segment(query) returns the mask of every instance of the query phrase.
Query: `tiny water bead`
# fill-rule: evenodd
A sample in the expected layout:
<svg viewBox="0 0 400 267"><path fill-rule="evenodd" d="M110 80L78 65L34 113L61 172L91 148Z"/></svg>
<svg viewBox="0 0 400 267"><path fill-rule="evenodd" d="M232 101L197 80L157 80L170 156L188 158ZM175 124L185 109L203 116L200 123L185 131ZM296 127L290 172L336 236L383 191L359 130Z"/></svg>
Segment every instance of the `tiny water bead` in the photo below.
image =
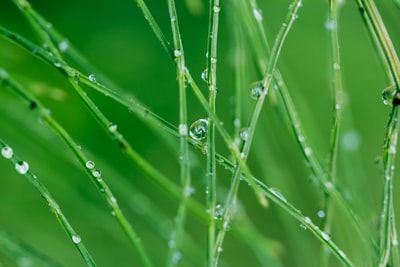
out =
<svg viewBox="0 0 400 267"><path fill-rule="evenodd" d="M327 240L328 242L330 239L330 235L328 233L324 232L322 232L322 235L323 239Z"/></svg>
<svg viewBox="0 0 400 267"><path fill-rule="evenodd" d="M262 21L263 19L262 11L258 9L253 9L253 14L256 20L258 21Z"/></svg>
<svg viewBox="0 0 400 267"><path fill-rule="evenodd" d="M198 141L204 140L206 138L208 130L208 121L205 119L200 119L196 121L190 126L190 128L189 133L192 138Z"/></svg>
<svg viewBox="0 0 400 267"><path fill-rule="evenodd" d="M5 146L7 147L3 147L1 150L1 153L4 158L8 159L12 158L13 154L13 149L11 147Z"/></svg>
<svg viewBox="0 0 400 267"><path fill-rule="evenodd" d="M219 13L220 11L220 7L219 6L215 6L214 5L213 10L215 13Z"/></svg>
<svg viewBox="0 0 400 267"><path fill-rule="evenodd" d="M397 92L396 87L395 85L393 85L386 87L382 92L382 100L385 105L392 106L393 104L393 102Z"/></svg>
<svg viewBox="0 0 400 267"><path fill-rule="evenodd" d="M182 53L181 51L176 49L175 51L174 49L174 55L175 57L179 57L183 54Z"/></svg>
<svg viewBox="0 0 400 267"><path fill-rule="evenodd" d="M261 81L257 81L251 85L250 94L251 98L255 100L259 99L261 95L263 92L263 87L264 89L263 82Z"/></svg>
<svg viewBox="0 0 400 267"><path fill-rule="evenodd" d="M67 51L69 47L69 43L68 40L65 39L61 41L58 45L58 47L60 51L61 52L63 53Z"/></svg>
<svg viewBox="0 0 400 267"><path fill-rule="evenodd" d="M91 82L96 82L96 76L94 74L90 74L88 77Z"/></svg>
<svg viewBox="0 0 400 267"><path fill-rule="evenodd" d="M86 163L86 167L89 169L93 169L95 167L95 163L92 161L87 161Z"/></svg>
<svg viewBox="0 0 400 267"><path fill-rule="evenodd" d="M115 124L111 124L108 129L112 134L114 132L117 131L118 126Z"/></svg>
<svg viewBox="0 0 400 267"><path fill-rule="evenodd" d="M78 235L74 235L72 236L72 240L75 244L79 244L81 241L81 237Z"/></svg>
<svg viewBox="0 0 400 267"><path fill-rule="evenodd" d="M178 264L182 259L183 255L180 251L176 251L172 256L172 263L174 264Z"/></svg>
<svg viewBox="0 0 400 267"><path fill-rule="evenodd" d="M29 164L27 162L23 161L20 161L15 164L15 168L17 172L23 175L27 173L29 170Z"/></svg>
<svg viewBox="0 0 400 267"><path fill-rule="evenodd" d="M179 134L182 136L186 136L188 131L187 129L187 125L185 124L179 124Z"/></svg>
<svg viewBox="0 0 400 267"><path fill-rule="evenodd" d="M325 217L325 213L324 210L320 210L317 212L317 216L320 218L324 218Z"/></svg>

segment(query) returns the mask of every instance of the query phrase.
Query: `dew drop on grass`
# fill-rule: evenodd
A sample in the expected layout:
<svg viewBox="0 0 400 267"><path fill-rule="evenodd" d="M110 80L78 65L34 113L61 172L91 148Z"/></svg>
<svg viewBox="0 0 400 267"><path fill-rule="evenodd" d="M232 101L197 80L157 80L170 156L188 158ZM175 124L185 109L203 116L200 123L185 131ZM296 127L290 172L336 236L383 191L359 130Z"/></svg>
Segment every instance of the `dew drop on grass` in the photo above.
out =
<svg viewBox="0 0 400 267"><path fill-rule="evenodd" d="M208 130L208 121L205 119L200 119L196 121L190 126L190 128L189 133L192 138L198 141L204 140L206 138Z"/></svg>
<svg viewBox="0 0 400 267"><path fill-rule="evenodd" d="M218 247L217 252L219 253L223 252L223 248L222 247Z"/></svg>
<svg viewBox="0 0 400 267"><path fill-rule="evenodd" d="M305 223L307 224L311 224L312 222L310 218L309 217L305 217L304 220Z"/></svg>
<svg viewBox="0 0 400 267"><path fill-rule="evenodd" d="M303 224L300 224L300 228L303 230L307 230L307 226Z"/></svg>
<svg viewBox="0 0 400 267"><path fill-rule="evenodd" d="M29 170L29 166L27 162L23 161L20 161L15 164L15 168L17 172L23 175L26 174Z"/></svg>
<svg viewBox="0 0 400 267"><path fill-rule="evenodd" d="M319 210L317 213L317 216L320 218L324 218L325 216L325 212L323 210Z"/></svg>
<svg viewBox="0 0 400 267"><path fill-rule="evenodd" d="M68 40L65 39L61 41L58 45L58 47L60 51L61 52L63 53L67 51L69 47L69 43Z"/></svg>
<svg viewBox="0 0 400 267"><path fill-rule="evenodd" d="M179 134L182 136L186 136L187 134L187 125L185 124L179 124Z"/></svg>
<svg viewBox="0 0 400 267"><path fill-rule="evenodd" d="M72 240L75 244L79 244L81 241L81 237L78 235L74 235L72 236Z"/></svg>
<svg viewBox="0 0 400 267"><path fill-rule="evenodd" d="M332 20L331 21L330 19L326 21L325 24L325 28L329 31L336 29L337 26L336 21Z"/></svg>
<svg viewBox="0 0 400 267"><path fill-rule="evenodd" d="M323 239L327 240L328 242L330 239L330 235L328 233L322 232L322 235Z"/></svg>
<svg viewBox="0 0 400 267"><path fill-rule="evenodd" d="M95 167L95 163L92 161L87 161L86 163L86 167L89 169L93 169Z"/></svg>
<svg viewBox="0 0 400 267"><path fill-rule="evenodd" d="M97 178L101 177L101 171L98 169L92 171L92 175L96 178Z"/></svg>
<svg viewBox="0 0 400 267"><path fill-rule="evenodd" d="M207 83L208 81L208 69L205 69L201 74L201 79L205 82Z"/></svg>
<svg viewBox="0 0 400 267"><path fill-rule="evenodd" d="M382 91L382 100L385 105L392 106L392 103L394 98L396 94L396 86L392 85L386 88Z"/></svg>
<svg viewBox="0 0 400 267"><path fill-rule="evenodd" d="M108 130L112 133L116 131L118 127L116 124L113 124L109 126Z"/></svg>
<svg viewBox="0 0 400 267"><path fill-rule="evenodd" d="M223 209L222 205L218 204L215 207L215 213L214 218L215 220L219 220L222 219L224 211L224 207Z"/></svg>
<svg viewBox="0 0 400 267"><path fill-rule="evenodd" d="M181 51L176 49L175 51L174 49L174 55L175 57L179 57L183 54L182 53Z"/></svg>
<svg viewBox="0 0 400 267"><path fill-rule="evenodd" d="M256 20L258 21L262 21L263 19L262 11L258 9L253 9L253 14Z"/></svg>
<svg viewBox="0 0 400 267"><path fill-rule="evenodd" d="M89 77L88 77L91 82L96 82L96 78L94 74L90 74Z"/></svg>
<svg viewBox="0 0 400 267"><path fill-rule="evenodd" d="M286 202L286 199L285 198L279 190L275 188L271 188L270 190L272 193L283 201Z"/></svg>
<svg viewBox="0 0 400 267"><path fill-rule="evenodd" d="M10 147L7 146L2 148L1 153L4 158L8 159L12 158L13 154L13 149Z"/></svg>
<svg viewBox="0 0 400 267"><path fill-rule="evenodd" d="M261 95L263 92L263 82L261 81L257 81L259 82L256 82L251 85L250 94L251 98L255 100L259 99Z"/></svg>
<svg viewBox="0 0 400 267"><path fill-rule="evenodd" d="M215 13L219 13L220 11L220 7L219 6L215 6L214 5L213 10Z"/></svg>
<svg viewBox="0 0 400 267"><path fill-rule="evenodd" d="M239 132L239 137L244 141L246 141L248 139L249 133L249 129L247 128L243 129Z"/></svg>
<svg viewBox="0 0 400 267"><path fill-rule="evenodd" d="M172 263L174 264L178 264L181 260L183 256L181 252L180 251L176 251L172 256Z"/></svg>

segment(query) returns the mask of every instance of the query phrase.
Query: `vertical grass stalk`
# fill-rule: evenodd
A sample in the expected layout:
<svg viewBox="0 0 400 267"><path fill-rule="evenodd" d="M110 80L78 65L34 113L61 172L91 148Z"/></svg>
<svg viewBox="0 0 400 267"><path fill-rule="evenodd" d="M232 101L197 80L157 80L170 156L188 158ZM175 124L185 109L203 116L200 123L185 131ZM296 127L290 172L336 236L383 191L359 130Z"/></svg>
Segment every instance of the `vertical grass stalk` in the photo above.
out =
<svg viewBox="0 0 400 267"><path fill-rule="evenodd" d="M206 209L209 213L209 221L207 227L206 256L206 267L212 267L216 265L214 252L216 224L215 219L217 192L216 176L216 160L215 155L216 151L215 138L215 123L209 116L208 121L207 150L207 168L206 172L207 178L206 203ZM209 91L209 105L212 111L216 113L217 78L217 43L218 39L219 17L220 9L219 0L210 0L209 7L209 28L208 32L207 59L207 66L206 70L207 76L207 80Z"/></svg>
<svg viewBox="0 0 400 267"><path fill-rule="evenodd" d="M341 67L339 46L338 25L339 2L336 0L329 0L327 27L329 34L330 67L331 79L331 87L333 95L333 121L330 152L328 163L328 170L327 181L335 186L337 177L337 160L340 131L342 117L343 101L343 88L341 72ZM334 203L330 194L325 191L325 202L324 213L325 215L322 222L322 228L325 233L330 234L334 208ZM321 256L321 266L328 266L329 256L324 245L323 244Z"/></svg>
<svg viewBox="0 0 400 267"><path fill-rule="evenodd" d="M167 262L167 266L177 265L181 259L182 255L181 249L184 235L187 209L187 200L190 196L192 190L191 185L191 180L189 156L188 139L187 111L186 96L186 88L184 70L185 72L185 65L184 52L179 27L177 14L174 0L168 0L168 7L174 43L174 53L177 71L177 75L179 90L179 123L180 145L180 173L182 192L182 198L180 202L177 215L175 219L175 229L172 235L169 243L170 247L169 254Z"/></svg>

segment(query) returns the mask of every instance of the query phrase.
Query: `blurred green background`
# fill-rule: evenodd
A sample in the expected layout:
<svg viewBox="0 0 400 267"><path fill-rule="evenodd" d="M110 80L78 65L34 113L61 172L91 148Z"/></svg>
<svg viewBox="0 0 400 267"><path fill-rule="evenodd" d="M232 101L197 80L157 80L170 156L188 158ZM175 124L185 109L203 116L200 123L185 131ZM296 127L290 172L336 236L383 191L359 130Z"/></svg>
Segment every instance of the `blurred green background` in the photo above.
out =
<svg viewBox="0 0 400 267"><path fill-rule="evenodd" d="M134 1L70 0L66 1L31 1L33 7L53 24L86 58L127 92L135 95L155 113L177 126L179 106L175 66L158 42ZM100 128L62 75L56 70L7 40L0 38L0 67L4 68L37 96L99 167L133 226L137 229L156 266L163 266L168 246L168 231L162 237L146 219L145 210L155 208L160 209L159 225L168 227L175 216L178 203L145 177L121 152ZM376 236L382 200L382 169L379 161L382 151L384 131L390 109L381 102L381 91L389 84L355 4L348 0L342 5L339 24L345 92L344 123L341 141L338 175L340 189L363 221ZM0 135L30 166L48 188L83 239L99 266L140 266L136 253L68 149L28 107L26 103L6 89L0 88ZM332 116L332 95L329 79L328 33L326 26L328 1L305 1L284 46L278 65L286 81L308 139L324 167L328 157ZM322 204L322 195L315 185L291 132L275 106L266 101L249 159L252 172L269 186L276 188L292 203L316 223L320 223L317 213ZM8 161L0 158L0 227L66 266L84 266L83 261L39 195ZM261 264L247 245L228 233L221 259L222 266L318 266L320 243L311 233L302 230L298 223L273 204L267 209L261 209L248 186L242 186L239 195L241 206L262 235L279 242L282 248L279 252L280 263ZM128 110L94 91L88 90L89 95L141 155L172 180L179 184L179 158L162 141ZM199 0L176 1L187 65L206 96L207 88L200 76L205 67L208 23L208 2ZM221 1L221 19L219 42L217 112L229 131L233 130L233 69L232 58L234 46L232 32L236 29L231 19L238 14L228 1ZM358 266L364 266L364 256L352 249L359 239L342 210L337 209L332 237ZM273 40L286 15L290 1L284 0L259 1L269 41ZM0 5L0 25L17 32L33 41L37 40L29 25L11 1L3 0ZM189 214L186 229L198 248L199 255L185 254L180 266L201 266L204 253L206 230L205 224ZM395 46L400 46L400 10L389 0L377 3ZM194 198L205 203L205 156L193 150L198 165L193 170ZM172 41L166 1L151 0L146 2L168 39ZM252 57L247 57L245 82L249 85L243 89L244 123L248 120L252 103L247 92L251 83L261 79L253 68ZM188 95L189 122L208 117L191 91ZM229 183L230 173L221 168L218 172L221 203ZM0 261L5 266L18 266L1 252ZM224 155L227 151L222 141L218 139L218 150ZM395 180L395 204L399 190ZM330 266L341 266L335 259Z"/></svg>

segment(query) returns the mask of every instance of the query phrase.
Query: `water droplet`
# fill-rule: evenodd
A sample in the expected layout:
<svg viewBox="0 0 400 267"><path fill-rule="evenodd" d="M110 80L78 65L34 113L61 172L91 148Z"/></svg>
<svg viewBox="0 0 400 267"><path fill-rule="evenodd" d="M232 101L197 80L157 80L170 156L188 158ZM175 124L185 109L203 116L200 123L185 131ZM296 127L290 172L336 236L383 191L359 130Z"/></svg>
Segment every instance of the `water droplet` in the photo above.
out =
<svg viewBox="0 0 400 267"><path fill-rule="evenodd" d="M65 39L61 41L58 45L58 47L61 53L63 53L67 51L69 47L69 43L68 40Z"/></svg>
<svg viewBox="0 0 400 267"><path fill-rule="evenodd" d="M217 252L220 253L224 250L223 249L222 247L218 247Z"/></svg>
<svg viewBox="0 0 400 267"><path fill-rule="evenodd" d="M217 62L217 58L216 57L212 57L211 59L211 63L214 64Z"/></svg>
<svg viewBox="0 0 400 267"><path fill-rule="evenodd" d="M186 196L190 196L194 194L195 192L195 188L193 187L189 187L187 188L185 194L186 192Z"/></svg>
<svg viewBox="0 0 400 267"><path fill-rule="evenodd" d="M27 162L23 161L20 161L15 164L15 168L17 172L23 175L26 174L29 170L29 166Z"/></svg>
<svg viewBox="0 0 400 267"><path fill-rule="evenodd" d="M279 190L275 188L270 188L270 191L276 196L283 201L286 202L286 199L285 198Z"/></svg>
<svg viewBox="0 0 400 267"><path fill-rule="evenodd" d="M298 137L299 142L304 142L305 140L305 136L301 135Z"/></svg>
<svg viewBox="0 0 400 267"><path fill-rule="evenodd" d="M236 127L240 127L241 123L240 119L238 118L237 117L234 121L234 126Z"/></svg>
<svg viewBox="0 0 400 267"><path fill-rule="evenodd" d="M61 67L61 63L59 62L55 62L54 65L55 67L60 68Z"/></svg>
<svg viewBox="0 0 400 267"><path fill-rule="evenodd" d="M322 232L322 235L323 239L327 240L328 242L330 239L330 235L328 233Z"/></svg>
<svg viewBox="0 0 400 267"><path fill-rule="evenodd" d="M312 221L309 217L305 217L304 220L305 223L307 224L311 224L312 222Z"/></svg>
<svg viewBox="0 0 400 267"><path fill-rule="evenodd" d="M361 138L359 134L355 131L353 130L351 130L344 133L341 142L341 144L344 150L349 151L354 151L358 149L361 143Z"/></svg>
<svg viewBox="0 0 400 267"><path fill-rule="evenodd" d="M397 237L396 239L395 237L392 241L392 245L394 246L398 246L399 244Z"/></svg>
<svg viewBox="0 0 400 267"><path fill-rule="evenodd" d="M78 235L74 235L72 236L72 240L75 244L79 244L81 241L81 237Z"/></svg>
<svg viewBox="0 0 400 267"><path fill-rule="evenodd" d="M219 220L222 219L224 212L224 207L223 209L222 205L218 204L215 207L215 211L214 218L215 220Z"/></svg>
<svg viewBox="0 0 400 267"><path fill-rule="evenodd" d="M179 124L179 134L182 136L186 136L188 131L187 126L186 124Z"/></svg>
<svg viewBox="0 0 400 267"><path fill-rule="evenodd" d="M244 141L246 141L248 139L249 133L249 129L247 128L243 129L239 132L239 137Z"/></svg>
<svg viewBox="0 0 400 267"><path fill-rule="evenodd" d="M181 51L176 49L175 51L174 49L174 55L175 57L179 57L183 54L182 53Z"/></svg>
<svg viewBox="0 0 400 267"><path fill-rule="evenodd" d="M397 90L395 85L390 85L392 86L389 86L382 91L382 100L385 105L392 106L393 100L396 94Z"/></svg>
<svg viewBox="0 0 400 267"><path fill-rule="evenodd" d="M311 156L312 154L312 149L310 147L306 147L304 150L305 155L307 156Z"/></svg>
<svg viewBox="0 0 400 267"><path fill-rule="evenodd" d="M113 125L110 125L108 130L113 133L113 132L117 131L118 126L115 124L111 124Z"/></svg>
<svg viewBox="0 0 400 267"><path fill-rule="evenodd" d="M90 74L89 77L88 77L91 82L96 82L96 78L94 74Z"/></svg>
<svg viewBox="0 0 400 267"><path fill-rule="evenodd" d="M325 216L325 212L323 210L319 210L317 213L317 216L320 218L324 218Z"/></svg>
<svg viewBox="0 0 400 267"><path fill-rule="evenodd" d="M213 9L214 12L216 13L220 12L220 7L218 6L214 6Z"/></svg>
<svg viewBox="0 0 400 267"><path fill-rule="evenodd" d="M205 82L207 83L208 81L208 69L205 69L201 74L201 79Z"/></svg>
<svg viewBox="0 0 400 267"><path fill-rule="evenodd" d="M328 181L328 182L325 183L325 186L328 190L333 188L333 184L332 183Z"/></svg>
<svg viewBox="0 0 400 267"><path fill-rule="evenodd" d="M260 97L263 92L263 82L261 81L257 81L259 82L256 82L251 85L250 94L250 95L252 99L256 100Z"/></svg>
<svg viewBox="0 0 400 267"><path fill-rule="evenodd" d="M116 202L117 204L117 200L113 195L110 199L111 202L115 204Z"/></svg>
<svg viewBox="0 0 400 267"><path fill-rule="evenodd" d="M2 148L1 153L4 158L8 159L12 158L13 154L13 149L10 147L7 146Z"/></svg>
<svg viewBox="0 0 400 267"><path fill-rule="evenodd" d="M257 21L261 21L263 20L262 11L258 9L253 9L253 14L255 18Z"/></svg>
<svg viewBox="0 0 400 267"><path fill-rule="evenodd" d="M101 171L98 169L92 171L92 175L97 178L99 178L101 175Z"/></svg>
<svg viewBox="0 0 400 267"><path fill-rule="evenodd" d="M95 163L92 161L87 161L86 163L86 167L89 169L93 169L95 167Z"/></svg>
<svg viewBox="0 0 400 267"><path fill-rule="evenodd" d="M172 263L175 264L179 263L181 260L183 256L183 255L180 251L176 251L172 256Z"/></svg>
<svg viewBox="0 0 400 267"><path fill-rule="evenodd" d="M206 138L208 130L208 121L205 119L200 119L196 121L190 126L190 130L189 132L191 137L196 140L199 141L203 140Z"/></svg>
<svg viewBox="0 0 400 267"><path fill-rule="evenodd" d="M300 228L303 230L307 230L307 226L303 224L300 224Z"/></svg>
<svg viewBox="0 0 400 267"><path fill-rule="evenodd" d="M335 70L340 70L340 64L336 62L333 64L334 71Z"/></svg>
<svg viewBox="0 0 400 267"><path fill-rule="evenodd" d="M337 28L337 24L336 21L330 19L326 21L325 24L325 28L330 31L331 30L333 30Z"/></svg>

